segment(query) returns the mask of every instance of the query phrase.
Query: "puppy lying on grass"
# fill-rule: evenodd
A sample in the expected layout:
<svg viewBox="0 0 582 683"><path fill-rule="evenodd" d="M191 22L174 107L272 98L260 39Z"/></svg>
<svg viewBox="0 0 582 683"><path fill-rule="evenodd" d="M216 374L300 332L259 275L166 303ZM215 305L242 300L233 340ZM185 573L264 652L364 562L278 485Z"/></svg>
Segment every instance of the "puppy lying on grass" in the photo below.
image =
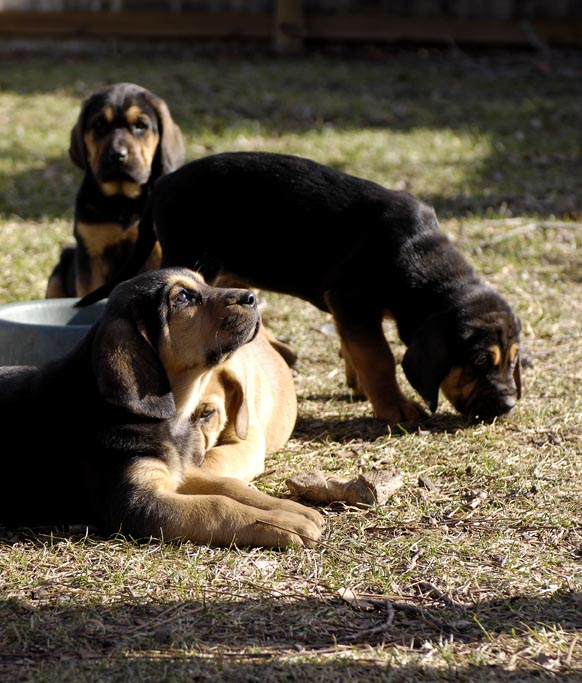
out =
<svg viewBox="0 0 582 683"><path fill-rule="evenodd" d="M211 440L207 414L195 414L207 387L215 395L212 371L258 337L260 321L255 295L246 289L212 288L186 268L171 268L142 274L114 288L101 318L71 353L42 367L5 367L0 369L0 405L7 441L14 444L3 460L4 480L19 487L19 493L0 499L0 525L13 526L88 524L106 534L120 531L135 538L187 539L194 542L227 545L284 547L291 544L311 546L320 538L324 521L317 511L286 499L278 499L259 492L240 479L221 476L228 471L250 477L261 468L259 448L236 461L236 449L210 450L208 468L200 468ZM252 432L251 417L264 416L248 395L241 400L240 390L228 365L223 371L234 389L223 392L242 410L227 412L226 423L233 416L233 431ZM280 436L290 429L286 424Z"/></svg>

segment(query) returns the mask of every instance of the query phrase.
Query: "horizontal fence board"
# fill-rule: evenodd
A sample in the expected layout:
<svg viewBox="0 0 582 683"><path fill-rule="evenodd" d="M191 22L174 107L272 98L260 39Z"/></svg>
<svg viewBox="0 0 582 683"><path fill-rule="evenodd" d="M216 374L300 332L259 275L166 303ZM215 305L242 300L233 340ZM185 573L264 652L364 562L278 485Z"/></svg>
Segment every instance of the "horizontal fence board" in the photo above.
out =
<svg viewBox="0 0 582 683"><path fill-rule="evenodd" d="M246 39L273 40L276 32L275 18L270 14L192 12L178 13L155 11L98 12L62 11L48 12L5 10L0 12L0 38L39 38L196 39ZM452 42L526 45L541 41L550 44L582 44L582 21L538 20L526 22L516 22L448 17L412 18L373 13L339 14L305 13L302 25L292 29L303 41L387 42L410 41L448 44Z"/></svg>
<svg viewBox="0 0 582 683"><path fill-rule="evenodd" d="M133 12L33 12L5 11L0 13L0 36L9 37L47 37L102 38L106 37L125 38L270 38L273 32L273 20L271 15L224 13L207 13Z"/></svg>
<svg viewBox="0 0 582 683"><path fill-rule="evenodd" d="M451 17L432 17L428 19L418 19L406 17L392 17L385 15L377 15L373 18L368 15L307 15L305 19L305 37L324 40L367 41L398 41L409 40L421 42L446 42L528 44L535 38L544 42L574 43L582 41L582 22L556 21L541 20L519 22Z"/></svg>

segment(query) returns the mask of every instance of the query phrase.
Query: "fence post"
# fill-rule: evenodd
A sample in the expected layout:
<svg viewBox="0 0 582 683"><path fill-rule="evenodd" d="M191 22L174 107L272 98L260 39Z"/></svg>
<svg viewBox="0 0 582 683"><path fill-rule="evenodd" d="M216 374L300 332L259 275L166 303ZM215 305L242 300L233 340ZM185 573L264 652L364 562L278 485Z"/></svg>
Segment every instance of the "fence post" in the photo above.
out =
<svg viewBox="0 0 582 683"><path fill-rule="evenodd" d="M304 20L303 4L302 0L276 0L274 8L275 15L274 18L274 46L276 51L281 54L295 54L301 52L303 48Z"/></svg>

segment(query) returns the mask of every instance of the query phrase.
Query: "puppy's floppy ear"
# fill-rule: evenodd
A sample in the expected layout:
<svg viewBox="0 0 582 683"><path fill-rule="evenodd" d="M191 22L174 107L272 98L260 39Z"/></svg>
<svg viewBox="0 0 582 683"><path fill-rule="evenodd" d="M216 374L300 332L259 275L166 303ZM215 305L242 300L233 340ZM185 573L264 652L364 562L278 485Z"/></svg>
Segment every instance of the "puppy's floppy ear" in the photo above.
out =
<svg viewBox="0 0 582 683"><path fill-rule="evenodd" d="M403 358L402 365L405 375L412 386L426 402L433 414L438 406L439 389L441 383L453 365L453 359L449 341L451 325L450 317L445 313L432 316L426 320L416 333Z"/></svg>
<svg viewBox="0 0 582 683"><path fill-rule="evenodd" d="M247 438L249 423L249 410L246 392L242 383L235 373L226 368L221 374L221 380L225 383L227 405L226 407L228 419L232 420L237 437L243 441Z"/></svg>
<svg viewBox="0 0 582 683"><path fill-rule="evenodd" d="M520 352L518 352L515 363L513 374L513 378L515 383L516 389L516 395L518 400L521 399L522 390L521 379L521 367Z"/></svg>
<svg viewBox="0 0 582 683"><path fill-rule="evenodd" d="M109 402L143 416L157 418L168 418L176 415L176 408L169 381L158 355L152 347L145 336L132 321L121 318L116 318L110 321L103 320L98 329L93 346L93 367L102 397Z"/></svg>
<svg viewBox="0 0 582 683"><path fill-rule="evenodd" d="M79 114L77 121L71 130L69 151L69 155L74 164L83 170L87 170L88 166L86 150L84 138L86 104L84 104Z"/></svg>
<svg viewBox="0 0 582 683"><path fill-rule="evenodd" d="M160 129L160 144L157 154L159 155L160 175L167 174L181 166L184 162L185 156L185 150L181 130L172 118L168 106L164 100L150 93L148 96L148 100L156 112Z"/></svg>

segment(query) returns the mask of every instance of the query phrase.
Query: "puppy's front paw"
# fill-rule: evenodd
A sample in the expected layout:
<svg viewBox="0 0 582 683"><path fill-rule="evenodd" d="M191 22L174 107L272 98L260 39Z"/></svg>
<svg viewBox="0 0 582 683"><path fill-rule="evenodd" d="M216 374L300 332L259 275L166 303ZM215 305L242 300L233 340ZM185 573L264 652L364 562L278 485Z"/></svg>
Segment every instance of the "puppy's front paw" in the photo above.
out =
<svg viewBox="0 0 582 683"><path fill-rule="evenodd" d="M291 512L304 516L314 525L322 531L325 527L326 523L324 517L316 510L305 505L289 500L285 502L292 504Z"/></svg>
<svg viewBox="0 0 582 683"><path fill-rule="evenodd" d="M311 522L315 526L321 530L325 528L325 519L317 510L302 504L286 498L273 498L270 508L275 511L279 511L290 514L303 516Z"/></svg>
<svg viewBox="0 0 582 683"><path fill-rule="evenodd" d="M292 512L279 510L270 510L258 515L256 525L256 535L254 544L282 548L292 545L303 546L309 548L314 547L321 537L323 529L323 518L319 515L321 522L316 518L312 519L306 516Z"/></svg>
<svg viewBox="0 0 582 683"><path fill-rule="evenodd" d="M373 404L374 415L379 419L384 420L393 425L400 423L417 423L427 419L428 415L424 409L417 403L403 397L394 403L394 401L378 403Z"/></svg>

